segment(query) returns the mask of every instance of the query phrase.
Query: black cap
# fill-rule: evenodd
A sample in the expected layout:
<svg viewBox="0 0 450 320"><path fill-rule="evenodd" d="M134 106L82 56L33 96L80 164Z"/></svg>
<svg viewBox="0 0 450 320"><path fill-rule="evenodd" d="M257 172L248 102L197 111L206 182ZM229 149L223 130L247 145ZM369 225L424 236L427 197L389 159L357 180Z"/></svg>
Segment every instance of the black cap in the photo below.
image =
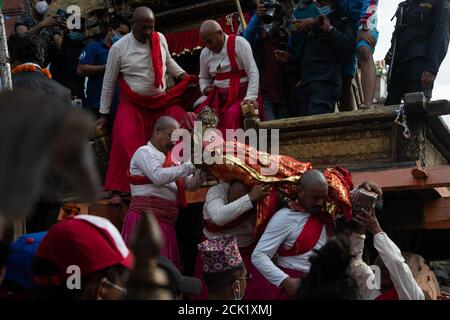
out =
<svg viewBox="0 0 450 320"><path fill-rule="evenodd" d="M167 273L169 280L169 286L173 293L179 292L193 294L199 294L201 290L202 286L201 281L197 278L185 276L180 273L180 272L173 264L170 260L163 256L158 256L156 260L159 267L163 269Z"/></svg>

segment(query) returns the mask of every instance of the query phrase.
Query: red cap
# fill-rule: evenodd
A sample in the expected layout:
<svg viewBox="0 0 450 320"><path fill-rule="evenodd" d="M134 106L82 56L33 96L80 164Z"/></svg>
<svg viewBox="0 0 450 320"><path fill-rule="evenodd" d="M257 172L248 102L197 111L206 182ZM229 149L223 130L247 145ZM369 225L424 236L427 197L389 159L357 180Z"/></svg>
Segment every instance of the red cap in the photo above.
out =
<svg viewBox="0 0 450 320"><path fill-rule="evenodd" d="M133 259L132 254L125 244L119 232L113 224L108 220L100 217L88 215L80 215L73 218L60 222L51 228L43 239L35 256L44 259L54 264L58 267L58 272L52 277L34 277L33 280L40 285L57 285L65 281L69 276L73 274L73 271L67 272L68 267L74 265L80 267L81 277L114 265L120 264L129 269L132 269Z"/></svg>

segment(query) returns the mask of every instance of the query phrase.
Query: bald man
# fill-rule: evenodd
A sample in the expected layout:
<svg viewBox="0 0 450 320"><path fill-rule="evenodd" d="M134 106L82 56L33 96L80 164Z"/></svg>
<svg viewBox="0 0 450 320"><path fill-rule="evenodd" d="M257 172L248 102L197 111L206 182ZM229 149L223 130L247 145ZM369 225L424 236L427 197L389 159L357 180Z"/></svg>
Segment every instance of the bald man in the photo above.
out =
<svg viewBox="0 0 450 320"><path fill-rule="evenodd" d="M194 190L201 186L205 179L205 174L191 163L180 164L172 160L170 152L176 142L171 139L173 131L179 128L178 122L173 118L165 116L156 121L150 142L136 151L131 160L129 175L132 197L129 210L125 215L122 235L126 243L130 244L131 236L142 215L152 211L158 221L163 235L163 246L160 254L170 259L179 269L180 265L178 247L175 229L175 225L178 215L178 205L186 206L184 195L185 190Z"/></svg>
<svg viewBox="0 0 450 320"><path fill-rule="evenodd" d="M108 57L101 96L100 111L101 117L97 124L105 124L109 112L117 81L120 87L120 100L112 135L113 141L105 184L105 189L115 191L111 202L120 203L120 192L130 192L130 187L126 174L132 156L137 149L149 141L155 121L161 116L168 115L180 121L185 117L185 111L177 104L186 92L190 92L191 84L197 81L195 76L187 76L186 72L174 61L170 55L166 39L162 34L155 31L155 18L153 13L148 7L140 7L134 10L132 32L123 37L111 47ZM166 93L166 74L183 81Z"/></svg>
<svg viewBox="0 0 450 320"><path fill-rule="evenodd" d="M219 123L218 127L225 136L225 129L233 129L242 128L241 103L258 105L260 112L263 107L257 103L259 84L259 72L255 62L250 44L242 37L234 35L226 35L219 24L215 21L211 20L207 20L201 25L200 32L200 36L205 46L200 55L200 88L202 92L207 98L195 111L200 112L204 106L209 106L213 108L217 111L219 118Z"/></svg>
<svg viewBox="0 0 450 320"><path fill-rule="evenodd" d="M315 250L320 249L327 241L327 224L321 220L319 215L324 205L328 195L328 182L324 175L318 170L310 170L305 172L300 180L298 199L299 207L296 212L288 208L284 208L276 212L268 224L252 255L252 263L273 286L271 299L285 299L294 296L300 283L300 279L308 273L310 268L309 259ZM271 259L276 255L277 259L276 266Z"/></svg>

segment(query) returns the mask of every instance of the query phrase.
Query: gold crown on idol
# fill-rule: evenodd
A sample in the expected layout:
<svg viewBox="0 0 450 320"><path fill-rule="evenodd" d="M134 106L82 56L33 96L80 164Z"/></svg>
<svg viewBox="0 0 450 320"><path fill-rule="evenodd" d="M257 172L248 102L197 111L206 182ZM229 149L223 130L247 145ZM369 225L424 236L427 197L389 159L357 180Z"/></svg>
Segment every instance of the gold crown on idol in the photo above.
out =
<svg viewBox="0 0 450 320"><path fill-rule="evenodd" d="M198 120L201 121L202 127L202 128L201 132L198 132L194 131L193 138L195 143L197 143L201 144L203 140L203 134L208 130L217 128L219 122L218 117L216 113L213 109L208 106L205 106L203 110L200 112Z"/></svg>

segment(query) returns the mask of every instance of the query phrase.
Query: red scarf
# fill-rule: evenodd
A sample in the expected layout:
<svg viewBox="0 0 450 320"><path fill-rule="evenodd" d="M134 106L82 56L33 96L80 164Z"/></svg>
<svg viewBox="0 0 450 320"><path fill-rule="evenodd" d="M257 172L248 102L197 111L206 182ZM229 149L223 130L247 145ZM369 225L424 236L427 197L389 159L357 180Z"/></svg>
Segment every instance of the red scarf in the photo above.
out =
<svg viewBox="0 0 450 320"><path fill-rule="evenodd" d="M163 64L161 50L160 41L160 37L158 33L159 32L154 31L151 35L150 40L150 45L151 57L153 65L154 77L154 84L155 88L157 88L162 87L163 83Z"/></svg>
<svg viewBox="0 0 450 320"><path fill-rule="evenodd" d="M320 238L323 228L325 224L323 220L317 215L311 214L299 235L292 247L288 249L283 247L280 247L277 252L279 256L295 256L304 254L313 249L316 245ZM296 211L305 212L305 211L300 204L296 203L295 206ZM327 233L328 231L328 225L327 227Z"/></svg>
<svg viewBox="0 0 450 320"><path fill-rule="evenodd" d="M377 297L376 296L375 300L399 300L399 298L395 288L393 288L381 294Z"/></svg>
<svg viewBox="0 0 450 320"><path fill-rule="evenodd" d="M185 191L185 184L184 179L177 179L176 183L178 191L178 202L181 208L187 208L187 203ZM139 185L154 184L148 177L144 176L135 175L131 175L128 170L127 175L129 179L131 185ZM166 168L178 165L180 165L172 159L171 152L166 155L165 161L163 164L163 168Z"/></svg>
<svg viewBox="0 0 450 320"><path fill-rule="evenodd" d="M188 75L179 83L165 92L155 96L147 96L141 95L133 91L126 82L121 74L119 77L119 83L120 95L124 97L132 104L142 109L151 110L163 109L172 105L189 106L193 104L200 94L197 77L194 75Z"/></svg>
<svg viewBox="0 0 450 320"><path fill-rule="evenodd" d="M240 70L237 63L237 59L235 47L236 45L236 39L237 35L233 34L228 36L227 45L227 54L230 62L231 68L231 72L219 73L215 76L215 80L224 80L229 79L230 81L228 95L228 99L226 105L222 108L225 110L232 105L237 102L240 89L240 78L247 76L245 70Z"/></svg>

